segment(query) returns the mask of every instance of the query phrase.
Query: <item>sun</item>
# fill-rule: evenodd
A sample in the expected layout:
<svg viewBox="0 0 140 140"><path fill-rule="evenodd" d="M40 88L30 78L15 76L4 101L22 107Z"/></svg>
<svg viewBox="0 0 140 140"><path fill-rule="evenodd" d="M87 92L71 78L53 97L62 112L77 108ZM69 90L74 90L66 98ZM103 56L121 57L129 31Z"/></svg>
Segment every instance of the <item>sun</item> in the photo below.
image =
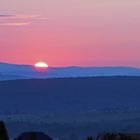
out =
<svg viewBox="0 0 140 140"><path fill-rule="evenodd" d="M35 67L40 68L48 68L49 67L47 63L43 62L38 62L34 64Z"/></svg>

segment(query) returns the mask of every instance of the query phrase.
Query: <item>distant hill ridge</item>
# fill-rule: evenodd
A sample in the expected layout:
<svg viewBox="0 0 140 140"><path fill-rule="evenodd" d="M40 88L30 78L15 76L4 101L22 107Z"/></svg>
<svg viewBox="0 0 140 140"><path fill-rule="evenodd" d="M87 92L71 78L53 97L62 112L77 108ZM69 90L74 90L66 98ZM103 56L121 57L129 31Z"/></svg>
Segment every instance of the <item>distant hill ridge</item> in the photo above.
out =
<svg viewBox="0 0 140 140"><path fill-rule="evenodd" d="M140 77L118 76L113 76L109 77L95 77L91 78L87 77L83 78L62 78L48 79L44 80L40 79L25 80L3 81L0 82L0 104L1 102L0 111L8 110L13 112L17 110L21 112L58 112L64 112L69 111L67 112L80 111L90 111L98 109L111 108L122 108L126 107L135 108L140 108L139 100L140 98Z"/></svg>
<svg viewBox="0 0 140 140"><path fill-rule="evenodd" d="M48 69L44 70L40 70L40 71L34 68L34 66L30 65L21 65L4 63L0 63L0 80L10 80L19 79L23 79L40 78L38 79L45 78L43 79L50 78L54 78L73 77L84 77L103 76L140 76L140 69L131 67L80 67L76 66L64 67L49 67Z"/></svg>

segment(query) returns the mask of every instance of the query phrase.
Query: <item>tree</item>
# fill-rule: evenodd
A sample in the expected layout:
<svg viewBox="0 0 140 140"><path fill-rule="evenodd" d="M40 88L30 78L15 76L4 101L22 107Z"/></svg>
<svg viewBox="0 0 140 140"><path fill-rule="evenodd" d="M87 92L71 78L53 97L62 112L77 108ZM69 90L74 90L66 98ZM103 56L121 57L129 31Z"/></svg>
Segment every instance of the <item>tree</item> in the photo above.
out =
<svg viewBox="0 0 140 140"><path fill-rule="evenodd" d="M30 136L30 140L35 140L36 138L36 133L35 132L31 132Z"/></svg>
<svg viewBox="0 0 140 140"><path fill-rule="evenodd" d="M87 139L88 140L94 140L92 136L88 136Z"/></svg>
<svg viewBox="0 0 140 140"><path fill-rule="evenodd" d="M4 123L3 121L0 121L0 140L9 140L8 134Z"/></svg>
<svg viewBox="0 0 140 140"><path fill-rule="evenodd" d="M131 138L131 136L129 136L122 134L118 133L120 134L109 133L106 133L98 135L97 139L95 140L133 140L135 139Z"/></svg>

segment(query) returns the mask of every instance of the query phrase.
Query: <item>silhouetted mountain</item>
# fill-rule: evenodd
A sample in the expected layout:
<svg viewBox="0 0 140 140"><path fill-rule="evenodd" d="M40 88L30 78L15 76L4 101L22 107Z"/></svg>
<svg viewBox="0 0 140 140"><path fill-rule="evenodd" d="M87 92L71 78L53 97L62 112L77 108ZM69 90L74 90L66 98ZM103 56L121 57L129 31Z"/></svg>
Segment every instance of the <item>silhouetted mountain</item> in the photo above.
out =
<svg viewBox="0 0 140 140"><path fill-rule="evenodd" d="M53 78L72 77L83 77L102 76L112 76L116 75L123 76L140 76L140 69L136 68L126 67L49 67L48 69L44 70L39 70L30 65L19 65L3 63L0 63L0 80L7 80L22 79L41 78L45 79L48 78Z"/></svg>
<svg viewBox="0 0 140 140"><path fill-rule="evenodd" d="M83 111L107 108L114 107L135 107L139 108L140 106L139 102L140 94L140 77L95 77L93 78L62 78L58 79L36 80L25 80L3 81L0 82L0 104L1 102L0 110L10 110L10 111L14 110L18 110L22 112L51 112L60 111L64 112Z"/></svg>

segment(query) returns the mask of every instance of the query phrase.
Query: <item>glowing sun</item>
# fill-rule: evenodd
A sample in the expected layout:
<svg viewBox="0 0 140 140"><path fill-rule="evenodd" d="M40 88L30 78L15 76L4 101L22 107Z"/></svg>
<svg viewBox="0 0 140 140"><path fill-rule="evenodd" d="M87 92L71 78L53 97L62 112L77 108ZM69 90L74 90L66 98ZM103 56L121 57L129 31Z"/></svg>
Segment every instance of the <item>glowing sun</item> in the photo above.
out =
<svg viewBox="0 0 140 140"><path fill-rule="evenodd" d="M35 67L40 68L48 68L48 64L44 62L38 62L34 64Z"/></svg>

